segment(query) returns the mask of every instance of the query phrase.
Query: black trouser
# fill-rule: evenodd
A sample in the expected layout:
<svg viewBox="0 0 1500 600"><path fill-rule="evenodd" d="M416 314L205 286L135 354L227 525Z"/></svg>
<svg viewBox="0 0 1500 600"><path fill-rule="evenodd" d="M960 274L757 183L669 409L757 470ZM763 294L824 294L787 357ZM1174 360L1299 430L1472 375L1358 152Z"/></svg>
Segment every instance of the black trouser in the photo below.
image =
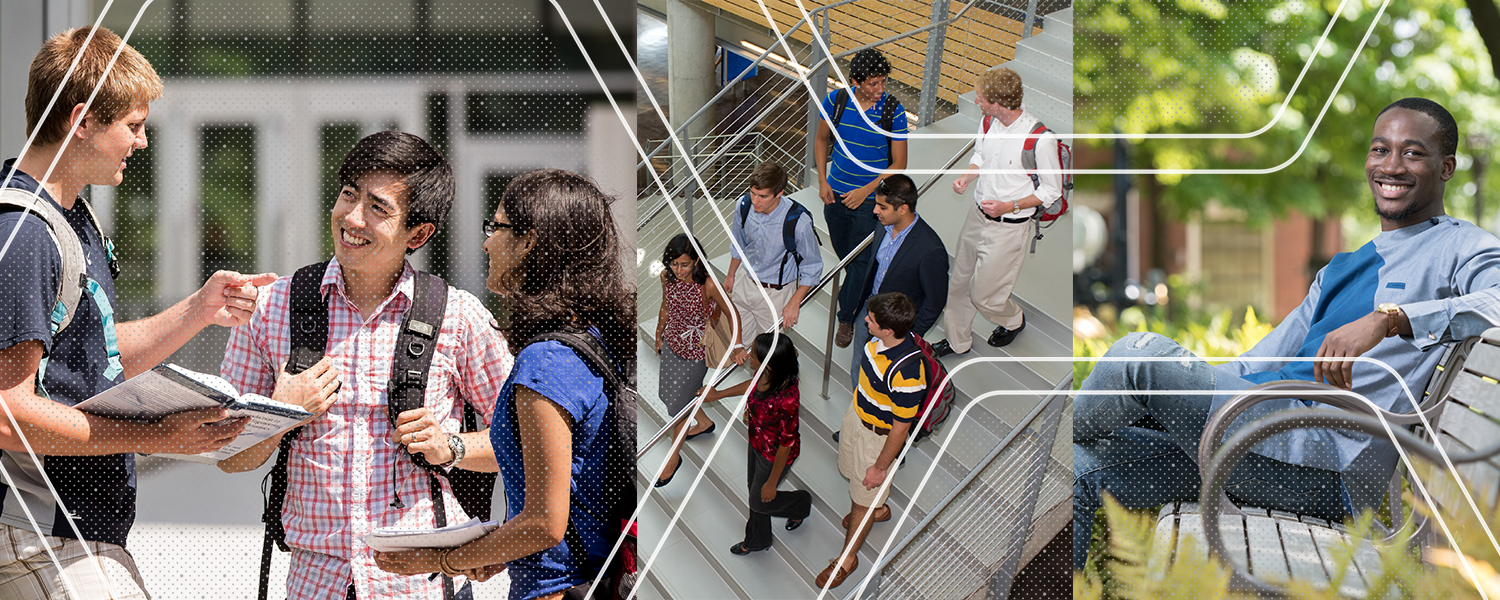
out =
<svg viewBox="0 0 1500 600"><path fill-rule="evenodd" d="M771 517L784 517L790 519L804 519L810 514L811 494L806 490L779 491L770 503L761 502L760 490L770 478L774 464L751 447L748 453L749 518L746 525L744 545L753 550L762 549L772 544L773 538ZM793 465L789 463L783 469L778 482L784 481Z"/></svg>

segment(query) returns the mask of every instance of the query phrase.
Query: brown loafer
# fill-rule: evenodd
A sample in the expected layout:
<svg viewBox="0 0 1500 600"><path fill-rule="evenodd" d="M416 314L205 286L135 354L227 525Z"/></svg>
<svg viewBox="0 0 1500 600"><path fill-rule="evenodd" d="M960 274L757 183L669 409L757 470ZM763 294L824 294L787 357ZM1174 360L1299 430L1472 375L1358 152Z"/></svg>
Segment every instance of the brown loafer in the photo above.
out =
<svg viewBox="0 0 1500 600"><path fill-rule="evenodd" d="M840 322L837 329L834 340L835 345L840 348L846 348L851 344L854 331L854 327L852 323L846 323Z"/></svg>
<svg viewBox="0 0 1500 600"><path fill-rule="evenodd" d="M891 510L888 506L883 506L876 510L872 522L882 522L889 521L892 515ZM845 515L842 522L844 529L848 530L852 525L852 513Z"/></svg>
<svg viewBox="0 0 1500 600"><path fill-rule="evenodd" d="M820 588L827 587L830 589L835 588L840 586L854 570L858 568L858 560L856 556L854 563L852 568L846 569L841 565L837 564L837 559L831 560L829 564L815 579L815 584Z"/></svg>

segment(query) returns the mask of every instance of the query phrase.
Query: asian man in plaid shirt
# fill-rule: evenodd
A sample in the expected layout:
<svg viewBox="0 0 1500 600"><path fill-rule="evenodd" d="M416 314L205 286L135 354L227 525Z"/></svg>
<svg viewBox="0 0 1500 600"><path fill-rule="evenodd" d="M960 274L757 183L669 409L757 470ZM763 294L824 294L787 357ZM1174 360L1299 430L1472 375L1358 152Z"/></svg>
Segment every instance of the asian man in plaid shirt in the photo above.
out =
<svg viewBox="0 0 1500 600"><path fill-rule="evenodd" d="M292 554L286 592L290 599L442 599L443 580L390 574L377 568L362 537L380 527L422 528L435 526L427 472L409 458L420 453L431 464L493 473L497 468L487 430L459 434L465 402L487 422L513 360L489 313L471 293L451 288L425 388L425 407L401 413L394 431L386 411L386 392L397 333L412 300L416 272L405 257L428 242L442 225L453 201L453 174L445 158L419 137L397 132L379 132L357 143L338 172L342 185L330 219L336 252L324 271L320 291L329 306L327 357L308 372L329 383L331 368L342 385L333 399L307 401L315 415L291 445L282 522ZM234 329L220 371L242 392L267 394L275 387L290 350L290 277L282 277L262 292L248 324ZM261 465L275 452L280 438L273 438L220 463L225 471L251 470ZM445 478L439 477L449 524L468 520Z"/></svg>

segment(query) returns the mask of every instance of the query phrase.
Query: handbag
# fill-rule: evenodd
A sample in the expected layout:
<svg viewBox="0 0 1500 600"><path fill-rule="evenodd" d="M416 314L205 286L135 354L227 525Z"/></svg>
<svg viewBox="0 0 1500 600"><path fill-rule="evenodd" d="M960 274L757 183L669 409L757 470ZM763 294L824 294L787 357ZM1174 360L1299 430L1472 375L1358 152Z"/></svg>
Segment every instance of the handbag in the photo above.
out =
<svg viewBox="0 0 1500 600"><path fill-rule="evenodd" d="M715 369L729 352L734 339L733 326L729 313L721 307L715 306L708 318L708 323L700 344L705 349L705 361L708 367Z"/></svg>

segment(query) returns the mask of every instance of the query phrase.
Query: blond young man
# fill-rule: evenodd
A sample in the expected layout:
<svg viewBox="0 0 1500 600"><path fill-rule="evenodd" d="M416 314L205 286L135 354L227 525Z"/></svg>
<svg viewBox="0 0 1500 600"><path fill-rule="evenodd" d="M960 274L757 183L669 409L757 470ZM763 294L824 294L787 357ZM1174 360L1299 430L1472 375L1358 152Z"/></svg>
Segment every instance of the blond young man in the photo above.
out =
<svg viewBox="0 0 1500 600"><path fill-rule="evenodd" d="M1024 314L1010 294L1025 258L1030 219L1037 210L1044 210L1060 197L1062 182L1056 136L1049 132L1040 135L1035 146L1038 177L1035 183L1021 165L1025 136L1037 125L1037 119L1022 108L1023 89L1021 78L1011 69L999 68L985 72L976 86L976 101L983 115L969 172L955 180L952 187L955 194L966 194L970 183L978 180L974 190L975 205L970 209L960 233L944 315L944 329L949 337L932 345L938 356L967 353L971 346L970 328L976 312L997 326L987 340L992 347L1007 346L1025 326Z"/></svg>
<svg viewBox="0 0 1500 600"><path fill-rule="evenodd" d="M221 270L192 295L156 316L115 325L111 249L79 193L85 185L119 185L130 154L147 146L144 125L150 102L160 96L163 84L147 60L108 29L95 30L85 27L64 32L46 41L30 65L26 102L27 130L36 136L23 157L4 162L0 175L6 186L36 197L30 210L0 210L0 235L16 237L0 260L0 396L13 419L0 419L0 462L9 478L0 481L0 599L147 599L143 582L125 543L134 520L136 493L135 453L197 453L218 449L238 435L245 422L224 419L222 409L181 412L154 424L129 423L81 413L72 406L158 364L208 325L234 326L245 322L255 304L256 286L276 279L273 274L245 275ZM62 281L63 260L58 243L40 211L58 210L78 237L86 264L86 285ZM63 329L55 314L59 292L82 295L70 323ZM70 78L63 76L80 50L83 54ZM106 64L124 46L106 78ZM62 91L49 113L46 106L60 87ZM101 78L98 95L86 106Z"/></svg>

